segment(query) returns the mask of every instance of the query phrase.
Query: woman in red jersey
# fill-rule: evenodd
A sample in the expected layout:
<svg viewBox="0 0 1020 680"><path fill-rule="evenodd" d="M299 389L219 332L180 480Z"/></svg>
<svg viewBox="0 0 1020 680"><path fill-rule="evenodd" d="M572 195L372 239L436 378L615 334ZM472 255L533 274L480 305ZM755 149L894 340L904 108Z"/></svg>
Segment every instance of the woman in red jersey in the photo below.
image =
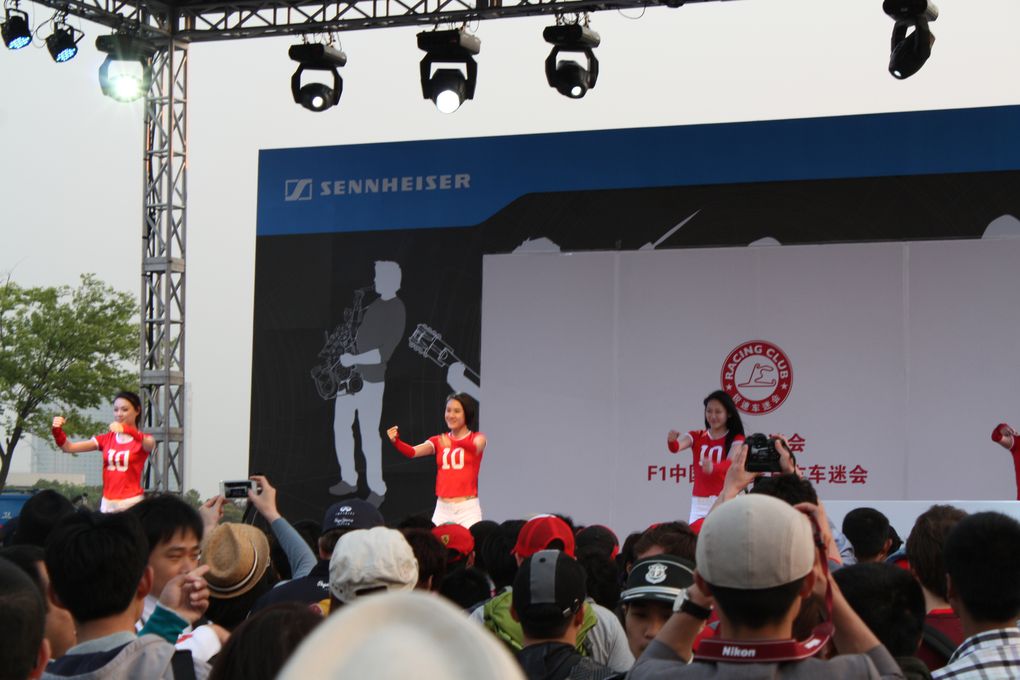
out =
<svg viewBox="0 0 1020 680"><path fill-rule="evenodd" d="M485 434L470 431L469 424L474 421L475 413L474 400L464 393L456 393L447 398L445 419L449 432L431 437L420 445L412 446L400 440L398 426L393 426L386 431L395 448L403 455L409 458L436 455L437 462L436 494L438 499L432 520L434 524L456 523L468 528L483 518L478 497L478 476L486 441Z"/></svg>
<svg viewBox="0 0 1020 680"><path fill-rule="evenodd" d="M57 446L64 452L74 454L99 450L103 453L103 495L100 507L101 512L115 512L129 508L143 499L141 477L145 462L156 444L153 437L137 430L141 420L141 399L135 392L123 391L116 395L113 403L114 421L110 423L108 432L97 435L88 440L77 442L69 441L62 428L65 422L64 416L53 417L52 433Z"/></svg>
<svg viewBox="0 0 1020 680"><path fill-rule="evenodd" d="M744 442L744 428L738 412L730 396L722 391L715 391L703 400L705 429L692 431L684 434L672 429L667 436L667 447L671 453L678 453L688 448L693 449L694 457L692 501L689 523L693 523L707 515L723 487L726 473L732 457Z"/></svg>

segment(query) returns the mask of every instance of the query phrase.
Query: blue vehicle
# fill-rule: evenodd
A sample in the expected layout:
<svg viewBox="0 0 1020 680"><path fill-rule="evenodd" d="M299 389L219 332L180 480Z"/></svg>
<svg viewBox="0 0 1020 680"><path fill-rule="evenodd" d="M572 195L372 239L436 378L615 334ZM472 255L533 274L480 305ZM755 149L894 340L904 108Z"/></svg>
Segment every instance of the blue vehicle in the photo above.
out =
<svg viewBox="0 0 1020 680"><path fill-rule="evenodd" d="M5 525L20 514L22 507L28 499L34 495L35 489L11 489L0 492L0 534Z"/></svg>

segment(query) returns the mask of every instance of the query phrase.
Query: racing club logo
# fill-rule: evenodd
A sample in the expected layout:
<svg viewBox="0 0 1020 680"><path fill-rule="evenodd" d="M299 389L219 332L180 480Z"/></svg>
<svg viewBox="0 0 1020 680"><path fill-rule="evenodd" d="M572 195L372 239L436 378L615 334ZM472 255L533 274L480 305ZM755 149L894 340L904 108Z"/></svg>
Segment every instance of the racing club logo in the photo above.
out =
<svg viewBox="0 0 1020 680"><path fill-rule="evenodd" d="M759 415L776 410L787 398L792 387L793 371L788 357L777 345L761 340L753 340L739 345L728 354L723 363L721 378L722 389L731 396L737 408L746 414Z"/></svg>

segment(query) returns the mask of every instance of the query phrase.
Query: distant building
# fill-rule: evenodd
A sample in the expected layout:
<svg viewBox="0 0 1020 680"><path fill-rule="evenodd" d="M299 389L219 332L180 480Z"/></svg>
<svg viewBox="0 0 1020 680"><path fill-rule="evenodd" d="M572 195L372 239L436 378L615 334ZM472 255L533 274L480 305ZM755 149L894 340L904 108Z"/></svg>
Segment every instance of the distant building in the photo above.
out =
<svg viewBox="0 0 1020 680"><path fill-rule="evenodd" d="M27 436L26 441L31 452L31 472L41 479L54 479L46 476L47 473L83 475L85 484L91 486L102 486L102 464L101 453L97 451L80 454L76 457L58 450L50 439L45 440L31 436Z"/></svg>

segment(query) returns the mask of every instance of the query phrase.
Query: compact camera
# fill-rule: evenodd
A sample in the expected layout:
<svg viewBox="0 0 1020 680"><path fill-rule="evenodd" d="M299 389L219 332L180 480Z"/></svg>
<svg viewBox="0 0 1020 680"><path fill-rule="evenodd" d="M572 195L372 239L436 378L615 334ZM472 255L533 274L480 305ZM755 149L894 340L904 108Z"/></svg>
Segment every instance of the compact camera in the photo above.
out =
<svg viewBox="0 0 1020 680"><path fill-rule="evenodd" d="M776 447L777 437L768 437L762 433L756 433L747 437L745 441L748 449L745 465L745 470L749 472L781 472L780 454Z"/></svg>
<svg viewBox="0 0 1020 680"><path fill-rule="evenodd" d="M257 491L257 486L253 480L244 480L221 481L220 486L221 495L227 500L236 500L240 499L247 500L249 490L253 491Z"/></svg>

